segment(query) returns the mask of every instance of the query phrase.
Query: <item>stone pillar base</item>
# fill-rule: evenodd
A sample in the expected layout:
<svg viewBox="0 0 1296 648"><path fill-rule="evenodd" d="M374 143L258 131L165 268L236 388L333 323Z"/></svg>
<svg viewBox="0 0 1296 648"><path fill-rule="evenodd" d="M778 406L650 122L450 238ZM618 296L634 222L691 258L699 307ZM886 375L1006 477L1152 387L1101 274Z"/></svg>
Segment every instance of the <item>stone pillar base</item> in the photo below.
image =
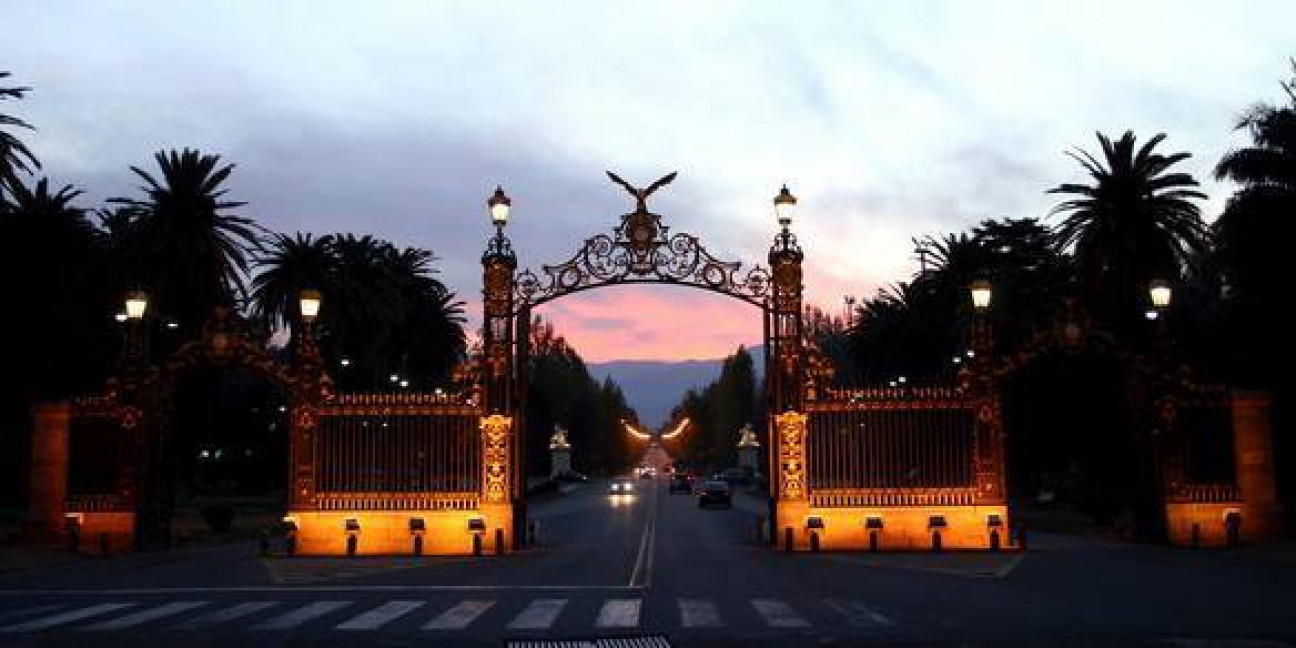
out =
<svg viewBox="0 0 1296 648"><path fill-rule="evenodd" d="M410 518L421 518L424 522L422 554L428 556L473 555L474 535L482 535L481 548L484 555L495 555L496 529L503 531L503 551L508 552L512 545L512 515L510 505L488 506L476 510L462 511L430 510L380 511L366 510L331 510L327 511L293 510L287 514L297 525L297 554L313 556L347 556L348 542L347 520L354 520L360 525L356 537L356 555L371 556L413 555L415 534L410 531ZM470 520L481 519L484 529L476 532L470 528Z"/></svg>
<svg viewBox="0 0 1296 648"><path fill-rule="evenodd" d="M1015 546L1009 530L1008 510L1005 505L856 507L812 508L806 503L779 502L776 548L785 549L786 528L793 528L794 550L811 550L811 535L817 536L820 551L865 551L874 549L872 534L877 533L876 549L880 551L930 551L933 545L933 533L939 529L941 550L990 550L993 546L992 531L997 531L1000 549L1009 549ZM870 529L865 525L871 517L881 520L882 529ZM807 523L810 518L819 518L823 528L809 528ZM938 529L931 526L934 516L944 520L945 526ZM998 519L999 527L990 526L992 516Z"/></svg>

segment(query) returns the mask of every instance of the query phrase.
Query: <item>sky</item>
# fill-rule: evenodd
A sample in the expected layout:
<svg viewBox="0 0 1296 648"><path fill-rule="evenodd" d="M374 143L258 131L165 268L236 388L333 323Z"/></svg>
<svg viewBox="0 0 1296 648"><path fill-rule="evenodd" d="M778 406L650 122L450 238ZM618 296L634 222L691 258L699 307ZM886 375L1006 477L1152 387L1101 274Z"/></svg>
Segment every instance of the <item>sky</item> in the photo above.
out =
<svg viewBox="0 0 1296 648"><path fill-rule="evenodd" d="M1208 219L1218 213L1231 188L1209 177L1219 156L1245 139L1232 128L1241 112L1256 101L1277 101L1295 49L1296 2L1098 2L320 2L152 2L4 0L0 67L34 92L4 108L39 128L24 136L53 180L83 188L85 207L137 191L129 165L151 167L155 150L193 146L237 164L228 195L249 204L239 212L276 231L369 233L436 252L441 278L477 312L480 307L480 255L491 232L484 202L497 183L514 199L509 233L524 268L563 261L590 235L610 230L634 204L602 174L609 168L640 187L673 170L680 176L649 203L673 231L694 232L717 257L763 265L776 226L770 200L784 182L801 200L794 228L806 252L807 300L839 313L845 295L864 296L915 271L911 237L966 229L985 217L1044 217L1057 201L1046 189L1084 178L1064 150L1096 147L1094 132L1169 135L1165 150L1194 153L1182 167L1203 181ZM562 298L541 309L588 360L714 358L761 339L759 313L742 302L685 288L618 287Z"/></svg>

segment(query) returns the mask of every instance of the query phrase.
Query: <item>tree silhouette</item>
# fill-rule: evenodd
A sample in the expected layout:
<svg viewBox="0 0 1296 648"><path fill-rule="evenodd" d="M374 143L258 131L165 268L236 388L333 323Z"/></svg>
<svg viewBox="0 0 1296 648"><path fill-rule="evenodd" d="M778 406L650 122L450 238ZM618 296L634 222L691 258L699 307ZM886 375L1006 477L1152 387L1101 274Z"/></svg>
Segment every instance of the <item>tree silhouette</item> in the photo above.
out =
<svg viewBox="0 0 1296 648"><path fill-rule="evenodd" d="M1066 216L1054 232L1057 246L1074 251L1083 288L1106 325L1121 332L1144 311L1147 284L1154 278L1177 279L1193 254L1205 250L1210 240L1196 201L1207 197L1195 188L1199 183L1187 173L1168 172L1174 165L1191 156L1186 151L1165 156L1154 150L1167 137L1162 132L1136 149L1136 137L1129 131L1114 142L1102 133L1096 134L1101 146L1101 161L1082 149L1067 153L1091 175L1092 184L1064 183L1047 193L1075 196L1057 205L1050 213Z"/></svg>
<svg viewBox="0 0 1296 648"><path fill-rule="evenodd" d="M39 161L23 142L13 134L7 131L5 127L12 127L33 130L32 126L19 118L0 112L0 198L7 192L19 191L21 184L20 174L29 174L40 167ZM27 87L7 87L0 84L0 101L24 98L25 94L31 90ZM0 83L10 76L11 72L0 72Z"/></svg>
<svg viewBox="0 0 1296 648"><path fill-rule="evenodd" d="M236 307L245 295L244 279L249 269L249 254L259 246L258 230L251 219L226 213L245 204L223 198L228 191L222 187L234 169L234 164L221 166L220 157L190 149L156 152L155 159L161 173L160 179L135 166L130 169L143 180L144 199L114 198L109 202L127 207L133 216L126 231L122 261L126 264L127 281L148 292L155 311L177 320L190 335L210 317L213 307Z"/></svg>
<svg viewBox="0 0 1296 648"><path fill-rule="evenodd" d="M294 236L275 234L253 261L257 272L251 283L251 313L269 328L290 325L298 319L299 293L306 288L319 290L324 300L316 327L326 355L334 360L348 359L347 368L336 370L340 384L351 389L390 388L389 374L397 373L421 388L444 382L465 353L463 305L434 275L432 252L415 248L398 249L390 243L373 237L347 234L319 236L298 233Z"/></svg>
<svg viewBox="0 0 1296 648"><path fill-rule="evenodd" d="M1296 233L1296 120L1296 60L1292 60L1293 79L1282 83L1289 104L1281 106L1261 104L1252 107L1239 120L1235 128L1248 132L1252 145L1227 152L1215 168L1216 179L1234 181L1240 185L1213 226L1217 239L1218 260L1224 271L1226 285L1231 289L1232 317L1236 333L1231 338L1241 342L1247 366L1242 378L1270 385L1276 373L1287 366L1273 350L1292 350L1284 339L1282 318L1274 318L1271 307L1273 295L1290 295L1296 288L1296 277L1282 269L1279 259L1284 258Z"/></svg>

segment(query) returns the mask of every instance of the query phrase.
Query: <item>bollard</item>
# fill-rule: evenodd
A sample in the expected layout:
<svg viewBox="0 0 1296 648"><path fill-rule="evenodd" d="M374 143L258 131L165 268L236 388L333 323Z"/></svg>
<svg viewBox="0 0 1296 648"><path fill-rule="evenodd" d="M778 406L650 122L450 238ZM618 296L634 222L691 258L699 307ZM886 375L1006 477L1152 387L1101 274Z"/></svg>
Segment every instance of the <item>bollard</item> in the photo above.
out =
<svg viewBox="0 0 1296 648"><path fill-rule="evenodd" d="M295 532L290 532L285 539L285 554L290 557L295 555L297 548L297 540Z"/></svg>
<svg viewBox="0 0 1296 648"><path fill-rule="evenodd" d="M105 532L100 532L99 547L101 557L108 557L109 553L109 549L108 534Z"/></svg>
<svg viewBox="0 0 1296 648"><path fill-rule="evenodd" d="M422 535L415 535L413 538L413 555L416 557L422 556L424 549L424 541Z"/></svg>
<svg viewBox="0 0 1296 648"><path fill-rule="evenodd" d="M480 557L482 554L482 538L480 534L474 534L473 537L472 552L475 557Z"/></svg>
<svg viewBox="0 0 1296 648"><path fill-rule="evenodd" d="M869 547L870 551L875 552L879 551L880 547L880 540L879 535L877 531L871 531L869 534Z"/></svg>
<svg viewBox="0 0 1296 648"><path fill-rule="evenodd" d="M939 530L932 531L931 546L931 551L938 553L942 551L942 542L941 535Z"/></svg>
<svg viewBox="0 0 1296 648"><path fill-rule="evenodd" d="M346 547L347 557L353 557L357 554L358 546L358 537L354 534L349 534L347 540Z"/></svg>
<svg viewBox="0 0 1296 648"><path fill-rule="evenodd" d="M1024 526L1019 527L1017 533L1017 538L1018 548L1023 551L1028 550L1028 532L1027 527L1023 525Z"/></svg>
<svg viewBox="0 0 1296 648"><path fill-rule="evenodd" d="M504 533L502 529L498 528L495 531L495 554L498 556L504 554Z"/></svg>
<svg viewBox="0 0 1296 648"><path fill-rule="evenodd" d="M1226 538L1226 545L1230 548L1236 548L1240 546L1241 542L1240 534L1241 520L1240 514L1233 512L1229 512L1225 518Z"/></svg>
<svg viewBox="0 0 1296 648"><path fill-rule="evenodd" d="M817 532L812 531L810 535L810 548L812 552L819 552L820 548L820 541L819 536Z"/></svg>
<svg viewBox="0 0 1296 648"><path fill-rule="evenodd" d="M538 543L537 532L537 522L531 519L527 524L527 546L535 547Z"/></svg>
<svg viewBox="0 0 1296 648"><path fill-rule="evenodd" d="M998 529L991 529L989 540L990 540L990 549L993 553L999 551L1001 547L1001 541Z"/></svg>
<svg viewBox="0 0 1296 648"><path fill-rule="evenodd" d="M794 529L791 527L787 527L784 534L785 542L785 551L790 552L794 551Z"/></svg>
<svg viewBox="0 0 1296 648"><path fill-rule="evenodd" d="M264 557L268 555L270 551L270 539L268 530L263 529L260 534L259 543L259 550L260 556Z"/></svg>
<svg viewBox="0 0 1296 648"><path fill-rule="evenodd" d="M68 535L67 548L70 553L75 553L79 552L80 536L80 531L78 526L72 526L69 530Z"/></svg>
<svg viewBox="0 0 1296 648"><path fill-rule="evenodd" d="M1201 531L1199 523L1194 522L1191 526L1190 545L1190 549L1199 549L1201 540L1200 533Z"/></svg>

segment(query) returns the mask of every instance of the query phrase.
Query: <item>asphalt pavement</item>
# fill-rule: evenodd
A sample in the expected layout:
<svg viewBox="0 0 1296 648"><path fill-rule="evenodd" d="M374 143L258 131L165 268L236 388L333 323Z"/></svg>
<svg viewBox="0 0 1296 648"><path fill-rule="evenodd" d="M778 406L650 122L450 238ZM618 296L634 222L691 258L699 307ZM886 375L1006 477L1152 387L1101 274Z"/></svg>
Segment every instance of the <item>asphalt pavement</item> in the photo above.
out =
<svg viewBox="0 0 1296 648"><path fill-rule="evenodd" d="M517 554L476 558L261 558L249 544L102 559L83 557L0 570L0 646L95 645L385 645L497 646L529 641L560 640L633 646L1077 645L1296 646L1296 552L1280 550L1194 551L1116 543L1101 539L1035 534L1030 553L788 554L767 548L753 533L762 501L743 497L732 510L699 509L692 495L668 493L664 480L637 480L634 496L614 496L598 481L532 504L541 542Z"/></svg>

